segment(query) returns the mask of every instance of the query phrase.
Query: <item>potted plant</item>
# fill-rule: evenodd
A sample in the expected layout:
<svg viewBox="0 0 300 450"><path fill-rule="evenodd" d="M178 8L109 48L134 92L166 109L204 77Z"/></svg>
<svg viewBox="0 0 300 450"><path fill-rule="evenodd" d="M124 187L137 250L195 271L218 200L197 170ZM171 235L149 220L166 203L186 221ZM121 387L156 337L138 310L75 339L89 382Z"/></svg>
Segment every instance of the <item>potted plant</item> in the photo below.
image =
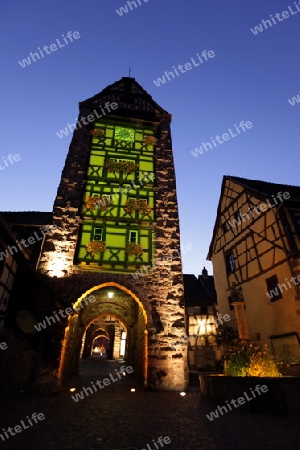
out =
<svg viewBox="0 0 300 450"><path fill-rule="evenodd" d="M144 139L144 143L146 146L151 145L155 145L156 143L156 138L152 135L147 135Z"/></svg>
<svg viewBox="0 0 300 450"><path fill-rule="evenodd" d="M93 256L102 253L106 250L106 243L101 241L95 240L97 241L91 241L86 245L87 253L89 253Z"/></svg>
<svg viewBox="0 0 300 450"><path fill-rule="evenodd" d="M127 175L137 170L139 166L135 163L131 161L118 161L114 159L108 159L105 164L105 168L106 168L108 172L123 172Z"/></svg>
<svg viewBox="0 0 300 450"><path fill-rule="evenodd" d="M99 127L101 128L95 128L94 130L90 130L90 133L94 138L98 140L98 142L103 138L105 137L105 128Z"/></svg>
<svg viewBox="0 0 300 450"><path fill-rule="evenodd" d="M151 215L152 209L148 203L147 200L130 198L131 199L128 199L124 207L125 211L131 214L135 211L139 211L143 216L147 215Z"/></svg>
<svg viewBox="0 0 300 450"><path fill-rule="evenodd" d="M113 204L112 198L109 195L105 196L98 195L94 196L89 196L86 201L85 203L86 209L91 211L95 209L99 209L101 211L105 210Z"/></svg>
<svg viewBox="0 0 300 450"><path fill-rule="evenodd" d="M136 243L132 243L128 242L125 249L126 253L130 256L138 257L142 255L144 251L141 245Z"/></svg>

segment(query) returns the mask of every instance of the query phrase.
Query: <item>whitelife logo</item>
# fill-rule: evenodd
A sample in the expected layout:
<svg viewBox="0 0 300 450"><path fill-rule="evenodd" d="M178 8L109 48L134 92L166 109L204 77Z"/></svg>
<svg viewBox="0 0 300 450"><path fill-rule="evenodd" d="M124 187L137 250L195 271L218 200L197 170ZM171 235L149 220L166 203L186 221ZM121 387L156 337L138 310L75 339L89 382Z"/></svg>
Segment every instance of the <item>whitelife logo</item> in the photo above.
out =
<svg viewBox="0 0 300 450"><path fill-rule="evenodd" d="M15 155L10 154L5 158L6 157L2 157L4 166L3 168L0 164L0 170L3 170L7 167L14 164L14 162L16 162L20 161L21 158L19 154L13 154ZM9 164L8 162L9 160Z"/></svg>
<svg viewBox="0 0 300 450"><path fill-rule="evenodd" d="M44 321L39 323L34 325L34 327L38 332L44 329L49 325L54 324L62 319L57 315L59 314L62 318L66 318L69 315L71 315L75 312L73 311L78 312L90 303L94 303L97 299L94 295L90 295L81 300L79 307L74 308L74 310L71 308L73 308L74 302L72 303L70 307L68 307L64 310L60 309L57 313L55 311L52 316L46 316Z"/></svg>
<svg viewBox="0 0 300 450"><path fill-rule="evenodd" d="M140 277L145 276L150 274L151 270L153 270L156 266L160 265L164 265L167 261L171 262L181 257L181 253L180 250L176 250L171 252L171 256L170 254L163 255L160 259L152 259L150 265L142 265L139 270L136 270L134 274L133 272L131 275L134 279L138 279ZM192 244L187 244L182 247L182 252L183 256L186 252L186 251L190 251L194 249L193 248Z"/></svg>
<svg viewBox="0 0 300 450"><path fill-rule="evenodd" d="M44 420L45 419L45 415L41 413L36 414L36 412L32 414L31 419L27 416L26 418L28 423L24 423L27 422L23 420L20 421L21 425L17 425L13 427L8 427L6 431L3 427L3 433L4 434L0 433L0 437L2 441L3 442L11 436L15 436L17 432L18 433L29 428L40 421ZM31 422L34 421L34 423ZM5 439L4 437L5 434Z"/></svg>
<svg viewBox="0 0 300 450"><path fill-rule="evenodd" d="M120 9L115 10L119 16L123 16L123 13L127 13L129 12L128 7L129 5L130 10L133 10L132 6L133 4L136 9L138 6L136 2L137 1L127 1L127 5L120 7ZM137 0L138 3L141 7L142 5L141 0ZM142 0L145 2L143 3L147 3L150 0Z"/></svg>
<svg viewBox="0 0 300 450"><path fill-rule="evenodd" d="M102 114L98 115L97 109L94 109L92 113L87 116L81 116L79 120L75 119L78 122L72 124L68 123L66 127L58 132L56 132L56 134L60 139L69 134L69 130L71 132L78 129L79 128L77 127L82 128L82 124L87 125L90 123L94 122L97 118L101 118L106 115L106 114L103 108L106 108L109 114L111 110L115 110L118 108L118 104L114 102L110 103L111 102L106 102L104 106L99 105L99 107L97 107L101 109Z"/></svg>
<svg viewBox="0 0 300 450"><path fill-rule="evenodd" d="M286 292L290 287L290 289L296 286L300 283L300 275L297 276L299 277L291 277L289 281L287 278L285 278L287 285L285 283L279 284L281 283L277 283L277 287L276 287L265 294L271 299L276 298L279 294L280 293L278 292L283 293L283 291L282 287L284 287ZM291 280L291 283L292 281L294 285L293 287L290 283ZM297 282L296 283L296 278L299 281ZM287 287L288 284L289 287Z"/></svg>
<svg viewBox="0 0 300 450"><path fill-rule="evenodd" d="M164 447L164 444L168 444L171 443L171 439L167 436L164 437L164 439L161 435L157 440L157 443L153 438L154 447L155 447L154 449L148 444L146 444L147 448L141 450L159 450L159 449ZM157 445L160 444L160 447Z"/></svg>
<svg viewBox="0 0 300 450"><path fill-rule="evenodd" d="M23 69L27 66L25 65L31 65L31 60L36 63L36 57L39 61L41 59L40 56L45 57L43 50L44 50L46 54L51 54L51 52L55 52L58 48L62 48L69 44L68 40L66 39L68 38L72 43L73 41L73 37L75 40L80 38L81 37L79 32L77 31L73 32L69 31L66 38L63 34L62 36L65 43L66 44L62 44L59 39L56 39L58 46L55 44L51 44L50 46L44 46L42 50L41 50L39 46L38 48L40 55L37 53L34 53L30 52L29 56L21 61L17 61ZM48 51L48 47L50 48L50 51Z"/></svg>
<svg viewBox="0 0 300 450"><path fill-rule="evenodd" d="M219 412L222 415L229 412L228 408L231 412L232 408L227 400L224 402L228 405L224 406L218 406L218 409L205 416L211 421L215 420L214 419L219 417ZM252 389L251 387L250 390L252 395L253 396L249 398L246 392L243 393L245 397L240 397L236 400L232 399L230 402L235 408L239 407L241 405L245 404L245 400L250 401L257 397L256 396L256 395ZM268 387L265 385L259 386L261 385L256 385L255 389L256 393L260 396L262 393L266 393L268 391ZM237 402L238 404L235 403Z"/></svg>
<svg viewBox="0 0 300 450"><path fill-rule="evenodd" d="M185 73L190 70L194 67L200 66L204 62L202 58L206 61L208 61L208 58L213 58L215 57L215 53L211 50L207 52L206 50L202 50L201 56L197 52L197 57L199 62L201 63L197 63L194 58L191 58L193 65L189 62L185 63L185 66L179 64L177 68L174 66L172 66L174 70L169 72L165 71L163 76L156 79L158 80L153 80L154 84L159 88L161 84L165 84L167 80L168 81L175 78L174 72L175 72L175 73L177 77L181 74L177 72L179 69L181 73ZM172 78L169 78L171 74ZM184 71L183 66L185 69Z"/></svg>
<svg viewBox="0 0 300 450"><path fill-rule="evenodd" d="M126 376L126 373L129 374L133 373L133 369L132 366L121 366L121 368L119 369L115 369L116 374L118 378L114 378L112 373L109 373L109 379L108 377L103 379L104 380L97 380L94 385L94 382L91 382L92 387L83 387L83 390L76 394L71 396L74 401L77 402L84 399L85 395L89 397L89 394L93 394L94 392L98 392L96 385L101 389L111 384L111 381L115 382L121 379L123 377L120 375Z"/></svg>
<svg viewBox="0 0 300 450"><path fill-rule="evenodd" d="M247 130L252 128L253 126L252 122L248 121L247 122L241 121L239 125L234 124L237 134L234 134L231 129L230 127L228 130L229 134L227 133L223 133L222 136L216 135L215 138L212 137L210 138L212 141L215 148L217 145L215 141L217 141L218 144L222 144L226 141L241 134L240 128L243 132L246 132ZM200 148L197 148L191 151L192 155L197 158L198 154L203 154L203 149L207 152L208 150L213 148L210 142L206 142L206 143L202 141L202 145L200 145Z"/></svg>
<svg viewBox="0 0 300 450"><path fill-rule="evenodd" d="M298 95L297 93L297 96L292 97L292 99L288 99L288 102L292 105L290 106L295 106L295 104L299 104L300 102L300 90Z"/></svg>
<svg viewBox="0 0 300 450"><path fill-rule="evenodd" d="M228 224L233 228L234 228L238 225L245 222L245 218L247 220L251 220L251 218L255 219L254 212L255 212L258 216L269 208L272 208L279 205L279 202L284 202L282 201L287 200L291 197L289 192L285 191L283 194L281 191L276 194L276 199L274 195L272 195L272 199L271 201L269 200L271 199L266 199L266 203L261 203L254 207L250 209L248 206L248 209L249 213L243 213L239 212L237 218L236 218L232 221L228 220ZM273 200L274 204L270 203Z"/></svg>
<svg viewBox="0 0 300 450"><path fill-rule="evenodd" d="M255 35L264 31L264 29L268 29L268 27L272 27L272 26L277 24L277 23L281 22L285 19L289 18L291 16L296 14L300 12L300 7L299 9L300 1L298 4L294 2L296 10L292 10L291 6L288 6L289 11L284 11L280 13L276 13L274 18L272 14L270 14L271 20L262 20L261 24L250 29L251 32ZM275 16L278 21L276 23ZM282 19L280 16L281 13ZM272 24L273 21L273 25Z"/></svg>
<svg viewBox="0 0 300 450"><path fill-rule="evenodd" d="M9 246L7 246L7 247L4 251L0 252L0 261L7 259L10 253L11 257L12 256L16 253L21 250L24 251L24 248L28 248L29 246L34 244L39 241L43 240L45 235L48 233L52 233L50 232L57 227L56 225L48 226L49 225L45 226L45 231L41 227L40 230L43 236L39 236L36 231L35 233L34 231L33 236L30 236L27 240L25 239L21 239L20 242L17 240L14 242L17 244L17 248L15 245ZM22 247L23 244L23 249Z"/></svg>

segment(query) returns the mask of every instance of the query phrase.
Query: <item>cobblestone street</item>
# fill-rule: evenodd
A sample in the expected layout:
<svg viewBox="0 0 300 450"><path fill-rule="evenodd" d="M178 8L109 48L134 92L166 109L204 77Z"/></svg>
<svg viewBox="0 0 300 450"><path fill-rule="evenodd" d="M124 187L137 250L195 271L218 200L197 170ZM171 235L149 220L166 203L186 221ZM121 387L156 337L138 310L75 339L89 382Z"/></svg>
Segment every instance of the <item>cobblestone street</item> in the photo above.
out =
<svg viewBox="0 0 300 450"><path fill-rule="evenodd" d="M269 450L278 449L294 449L298 447L300 438L300 417L280 417L245 413L233 411L211 422L205 415L216 409L216 405L200 398L197 388L193 386L184 398L177 392L145 392L138 385L132 375L122 378L76 402L70 396L75 394L68 391L71 386L77 387L75 393L97 381L107 377L109 373L117 374L114 369L122 365L118 362L108 362L91 358L81 366L81 375L72 381L57 397L48 395L1 399L1 429L13 428L35 412L44 414L46 418L14 436L10 436L0 443L2 449L58 450L127 449L151 449L156 450L153 441L157 442L158 438L168 436L172 442L163 445L170 450L188 450L201 449L205 450L258 449ZM130 392L131 387L136 387L136 392Z"/></svg>

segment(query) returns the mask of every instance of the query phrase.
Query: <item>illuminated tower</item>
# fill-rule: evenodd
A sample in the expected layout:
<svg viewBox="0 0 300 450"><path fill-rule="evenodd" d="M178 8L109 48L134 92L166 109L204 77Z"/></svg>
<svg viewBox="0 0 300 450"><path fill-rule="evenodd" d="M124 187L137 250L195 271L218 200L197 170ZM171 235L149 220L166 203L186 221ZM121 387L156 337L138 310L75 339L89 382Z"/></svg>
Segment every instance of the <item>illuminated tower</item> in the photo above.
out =
<svg viewBox="0 0 300 450"><path fill-rule="evenodd" d="M38 268L51 277L55 286L69 303L80 302L89 295L94 294L97 300L92 304L85 303L84 308L70 316L61 361L61 378L66 378L76 371L83 344L87 336L96 336L97 325L100 329L108 316L117 321L112 343L116 355L116 345L121 345L122 336L127 336L122 350L126 359L143 379L145 385L156 389L181 390L187 387L187 363L183 301L183 282L181 261L177 197L170 128L171 118L133 78L123 78L93 97L80 103L78 120L66 160L53 210L55 230L47 236ZM89 328L94 321L94 332Z"/></svg>

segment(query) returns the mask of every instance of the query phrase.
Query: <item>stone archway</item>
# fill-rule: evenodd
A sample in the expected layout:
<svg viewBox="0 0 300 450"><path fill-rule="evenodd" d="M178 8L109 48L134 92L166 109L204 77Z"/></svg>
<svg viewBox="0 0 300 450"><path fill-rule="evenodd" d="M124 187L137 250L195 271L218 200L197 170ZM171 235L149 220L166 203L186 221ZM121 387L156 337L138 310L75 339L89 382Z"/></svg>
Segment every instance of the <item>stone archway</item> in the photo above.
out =
<svg viewBox="0 0 300 450"><path fill-rule="evenodd" d="M132 366L137 377L142 380L145 387L147 384L147 315L142 303L135 294L120 284L113 282L107 282L92 288L85 292L77 301L74 305L75 313L69 317L64 339L60 362L59 375L60 382L63 382L78 372L78 367L83 337L86 330L97 318L109 316L115 317L124 327L127 331L126 363Z"/></svg>
<svg viewBox="0 0 300 450"><path fill-rule="evenodd" d="M82 346L80 356L83 357L91 356L94 354L101 353L100 349L105 341L105 353L107 352L109 345L113 339L114 336L110 335L105 326L97 326L100 324L96 321L91 324L89 328L85 330L84 336L82 342ZM96 351L97 348L97 353Z"/></svg>

